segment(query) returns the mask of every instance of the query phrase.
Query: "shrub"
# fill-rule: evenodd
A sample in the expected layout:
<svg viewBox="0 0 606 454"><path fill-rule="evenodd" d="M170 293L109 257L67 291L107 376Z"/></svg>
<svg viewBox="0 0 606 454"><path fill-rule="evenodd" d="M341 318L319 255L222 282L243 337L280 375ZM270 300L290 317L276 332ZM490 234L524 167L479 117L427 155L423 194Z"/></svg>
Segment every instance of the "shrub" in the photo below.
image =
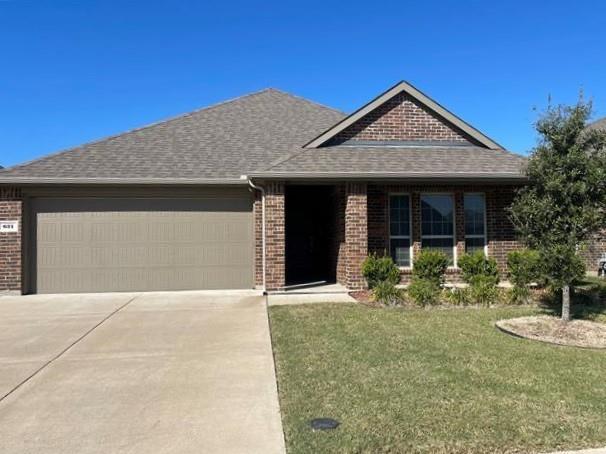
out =
<svg viewBox="0 0 606 454"><path fill-rule="evenodd" d="M391 257L387 256L378 256L377 254L371 253L364 261L362 265L362 273L368 284L369 290L375 288L379 283L386 282L390 283L394 286L400 282L400 273L398 268L393 261Z"/></svg>
<svg viewBox="0 0 606 454"><path fill-rule="evenodd" d="M529 303L530 299L530 289L526 286L521 286L515 285L507 291L507 302L514 304L525 304Z"/></svg>
<svg viewBox="0 0 606 454"><path fill-rule="evenodd" d="M496 302L499 296L499 291L493 276L485 275L477 275L472 278L469 289L470 294L472 301L479 305L490 306L490 304Z"/></svg>
<svg viewBox="0 0 606 454"><path fill-rule="evenodd" d="M434 281L417 277L413 277L413 278L407 289L407 293L410 298L416 305L423 306L437 304L440 298L440 285Z"/></svg>
<svg viewBox="0 0 606 454"><path fill-rule="evenodd" d="M509 280L514 286L519 288L526 287L530 284L541 280L540 255L537 251L529 249L520 249L508 253L507 258L507 263Z"/></svg>
<svg viewBox="0 0 606 454"><path fill-rule="evenodd" d="M403 299L403 291L395 286L394 284L388 281L380 281L372 290L372 294L373 300L382 304L389 305L397 305L401 303Z"/></svg>
<svg viewBox="0 0 606 454"><path fill-rule="evenodd" d="M464 306L470 304L471 300L470 289L468 288L456 288L456 287L445 291L445 295L449 302L454 305L460 306Z"/></svg>
<svg viewBox="0 0 606 454"><path fill-rule="evenodd" d="M459 258L458 265L461 269L463 280L471 285L478 276L484 277L486 282L490 279L494 282L494 286L499 283L498 267L495 259L491 257L486 257L482 251L478 251L473 254L465 254Z"/></svg>
<svg viewBox="0 0 606 454"><path fill-rule="evenodd" d="M419 255L415 259L413 265L413 279L430 281L439 287L443 283L445 274L448 264L448 258L442 251L422 250Z"/></svg>

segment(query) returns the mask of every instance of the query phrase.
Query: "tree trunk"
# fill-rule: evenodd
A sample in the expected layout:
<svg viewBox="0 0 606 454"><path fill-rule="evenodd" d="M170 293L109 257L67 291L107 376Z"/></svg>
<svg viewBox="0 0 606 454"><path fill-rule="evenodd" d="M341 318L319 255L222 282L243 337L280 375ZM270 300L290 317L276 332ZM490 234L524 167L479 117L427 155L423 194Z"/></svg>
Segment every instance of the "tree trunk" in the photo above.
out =
<svg viewBox="0 0 606 454"><path fill-rule="evenodd" d="M567 285L562 288L562 320L565 321L570 321L571 317L570 316L570 286Z"/></svg>

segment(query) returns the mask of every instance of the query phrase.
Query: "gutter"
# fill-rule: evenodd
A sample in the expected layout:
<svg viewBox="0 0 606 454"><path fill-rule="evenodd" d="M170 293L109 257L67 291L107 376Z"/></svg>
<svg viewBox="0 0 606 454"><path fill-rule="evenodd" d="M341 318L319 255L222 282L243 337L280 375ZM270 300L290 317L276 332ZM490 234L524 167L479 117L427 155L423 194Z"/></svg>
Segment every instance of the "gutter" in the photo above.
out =
<svg viewBox="0 0 606 454"><path fill-rule="evenodd" d="M251 181L253 180L242 174L241 179L246 180L252 189L260 191L262 195L261 208L262 206L262 219L261 223L262 231L262 288L264 293L266 293L266 221L265 198L265 189L261 186L256 185Z"/></svg>
<svg viewBox="0 0 606 454"><path fill-rule="evenodd" d="M310 179L325 180L329 179L338 180L359 180L374 181L378 180L395 181L423 181L434 182L438 181L453 182L480 182L495 183L499 182L512 183L522 183L528 180L525 175L517 173L502 173L482 174L466 173L452 174L446 173L442 174L432 173L409 173L407 174L383 172L318 172L314 173L304 172L276 172L274 173L258 173L249 175L248 178L291 180L304 179Z"/></svg>
<svg viewBox="0 0 606 454"><path fill-rule="evenodd" d="M41 178L29 177L2 177L0 174L0 184L15 184L22 185L45 184L93 184L97 185L108 184L117 184L130 185L134 184L147 185L242 185L247 183L239 179L215 179L211 178L207 179L169 178L51 178L45 177Z"/></svg>

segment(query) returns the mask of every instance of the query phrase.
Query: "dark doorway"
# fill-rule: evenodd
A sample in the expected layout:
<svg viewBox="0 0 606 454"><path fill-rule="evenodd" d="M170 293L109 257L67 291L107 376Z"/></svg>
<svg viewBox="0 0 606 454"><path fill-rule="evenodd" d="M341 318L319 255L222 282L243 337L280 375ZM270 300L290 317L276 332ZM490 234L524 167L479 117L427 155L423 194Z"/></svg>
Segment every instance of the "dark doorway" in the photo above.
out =
<svg viewBox="0 0 606 454"><path fill-rule="evenodd" d="M333 259L335 244L335 192L333 186L287 186L285 196L286 270L286 285L308 284L321 281L334 282L336 273Z"/></svg>

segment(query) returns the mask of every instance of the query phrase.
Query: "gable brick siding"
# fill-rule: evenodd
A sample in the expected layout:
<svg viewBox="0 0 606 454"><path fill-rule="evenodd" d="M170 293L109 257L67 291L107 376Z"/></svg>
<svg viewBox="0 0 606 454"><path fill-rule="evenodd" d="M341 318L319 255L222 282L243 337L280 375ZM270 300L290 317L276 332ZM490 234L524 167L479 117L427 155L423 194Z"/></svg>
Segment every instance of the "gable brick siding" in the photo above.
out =
<svg viewBox="0 0 606 454"><path fill-rule="evenodd" d="M4 221L15 220L19 222L19 232L0 232L0 293L11 292L20 292L22 288L22 233L23 229L22 220L23 205L21 192L18 188L4 187L0 187L0 221Z"/></svg>
<svg viewBox="0 0 606 454"><path fill-rule="evenodd" d="M336 135L329 143L329 145L337 145L347 141L432 141L455 142L463 144L477 144L473 139L444 120L405 93L400 93Z"/></svg>
<svg viewBox="0 0 606 454"><path fill-rule="evenodd" d="M421 193L432 192L453 193L455 202L455 242L458 256L463 255L465 248L465 236L463 196L467 192L480 192L485 194L486 200L486 206L488 254L496 259L502 278L506 279L506 267L507 253L520 246L516 240L513 226L507 217L506 208L512 201L515 187L475 186L419 185L370 185L368 191L368 246L369 252L373 252L381 255L385 253L389 254L389 228L388 195L392 193L406 193L411 195L412 223L411 239L413 246L413 259L421 251L421 212L420 201ZM446 280L450 282L460 282L460 274L458 269L451 268L447 272ZM405 269L402 273L402 283L408 283L411 275L411 270Z"/></svg>

